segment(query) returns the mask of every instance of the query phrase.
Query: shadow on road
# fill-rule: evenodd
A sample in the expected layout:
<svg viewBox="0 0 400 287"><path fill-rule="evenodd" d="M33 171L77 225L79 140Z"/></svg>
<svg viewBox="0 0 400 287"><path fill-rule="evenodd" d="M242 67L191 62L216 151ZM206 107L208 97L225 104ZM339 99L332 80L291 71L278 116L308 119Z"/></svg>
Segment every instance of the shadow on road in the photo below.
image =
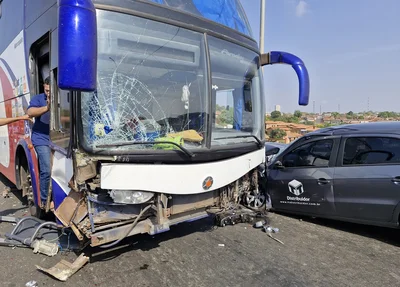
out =
<svg viewBox="0 0 400 287"><path fill-rule="evenodd" d="M395 246L400 247L400 229L387 228L360 224L340 221L331 219L319 218L287 214L279 212L274 212L276 213L285 216L297 219L301 219L304 221L335 229L350 233L355 234L377 240Z"/></svg>
<svg viewBox="0 0 400 287"><path fill-rule="evenodd" d="M26 209L26 207L22 207L18 208L12 209L1 210L0 212L0 216L8 216L12 215L18 211Z"/></svg>
<svg viewBox="0 0 400 287"><path fill-rule="evenodd" d="M126 239L116 246L112 248L104 249L97 247L93 248L89 247L84 251L90 254L91 259L90 262L105 261L111 260L117 258L122 254L134 250L148 251L159 247L161 242L165 242L169 240L187 236L189 234L201 232L211 232L217 228L214 224L214 219L211 215L209 218L205 218L194 222L186 223L182 223L177 226L171 226L170 231L152 236L147 234L138 235Z"/></svg>
<svg viewBox="0 0 400 287"><path fill-rule="evenodd" d="M13 194L23 205L27 205L27 201L26 197L22 197L22 192L16 188L16 186L11 182L2 174L0 172L0 185L1 183L5 186L3 187L1 187L0 192L1 195L2 193L5 188L9 188L10 190Z"/></svg>

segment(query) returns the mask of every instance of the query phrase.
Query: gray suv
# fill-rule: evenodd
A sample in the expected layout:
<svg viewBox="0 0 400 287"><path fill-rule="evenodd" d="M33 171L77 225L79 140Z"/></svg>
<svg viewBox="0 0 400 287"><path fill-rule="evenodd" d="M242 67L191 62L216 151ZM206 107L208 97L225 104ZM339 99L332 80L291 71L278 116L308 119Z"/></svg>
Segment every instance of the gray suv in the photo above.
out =
<svg viewBox="0 0 400 287"><path fill-rule="evenodd" d="M275 158L269 167L267 182L267 189L270 196L273 209L298 214L329 218L360 223L398 228L400 211L400 122L380 122L339 126L317 130L302 137Z"/></svg>

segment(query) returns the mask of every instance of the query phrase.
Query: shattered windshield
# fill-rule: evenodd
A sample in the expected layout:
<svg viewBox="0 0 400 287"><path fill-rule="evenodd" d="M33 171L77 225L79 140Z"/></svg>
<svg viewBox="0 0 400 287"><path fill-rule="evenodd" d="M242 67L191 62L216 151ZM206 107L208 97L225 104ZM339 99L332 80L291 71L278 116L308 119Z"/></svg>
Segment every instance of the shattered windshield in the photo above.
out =
<svg viewBox="0 0 400 287"><path fill-rule="evenodd" d="M157 141L173 141L180 144L184 144L186 148L199 148L203 146L206 134L205 121L207 82L204 76L205 67L203 35L198 33L174 26L124 14L98 10L97 14L98 32L98 76L97 91L93 93L83 93L81 99L81 112L85 144L93 149L97 146L132 141L152 142ZM154 148L154 145L121 146L121 149L133 149ZM174 149L174 145L158 144L156 148Z"/></svg>
<svg viewBox="0 0 400 287"><path fill-rule="evenodd" d="M254 142L259 144L262 137L262 109L263 105L258 57L256 53L232 43L208 36L211 67L208 69L204 34L159 22L120 13L97 10L98 40L97 91L90 93L82 93L80 100L80 112L83 130L82 134L84 147L94 150L128 150L149 149L176 150L182 147L187 150L210 147L209 138L212 146ZM212 94L210 94L208 76L210 68L212 77Z"/></svg>

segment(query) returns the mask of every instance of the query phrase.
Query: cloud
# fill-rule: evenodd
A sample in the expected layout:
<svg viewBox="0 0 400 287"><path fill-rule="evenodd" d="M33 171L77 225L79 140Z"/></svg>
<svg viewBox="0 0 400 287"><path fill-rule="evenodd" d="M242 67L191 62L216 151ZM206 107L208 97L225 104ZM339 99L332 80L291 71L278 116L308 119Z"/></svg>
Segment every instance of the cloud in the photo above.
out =
<svg viewBox="0 0 400 287"><path fill-rule="evenodd" d="M301 17L305 15L308 11L308 3L306 1L302 0L300 0L296 7L296 16L300 18Z"/></svg>

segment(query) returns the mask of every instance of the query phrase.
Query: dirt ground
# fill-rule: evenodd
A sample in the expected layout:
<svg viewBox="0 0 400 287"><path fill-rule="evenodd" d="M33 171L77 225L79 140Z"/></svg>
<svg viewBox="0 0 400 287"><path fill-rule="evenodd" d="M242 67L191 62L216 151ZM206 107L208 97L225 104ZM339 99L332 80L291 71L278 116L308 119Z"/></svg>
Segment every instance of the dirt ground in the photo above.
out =
<svg viewBox="0 0 400 287"><path fill-rule="evenodd" d="M72 261L78 256L73 253L61 253L53 257L33 253L31 249L23 248L0 247L0 286L24 286L29 280L36 280L39 286L174 286L372 286L400 286L400 230L380 228L327 220L296 217L279 214L269 213L271 225L279 228L279 233L273 235L284 243L283 245L268 237L265 233L246 224L215 228L212 219L207 219L172 227L170 232L154 236L144 235L133 237L120 246L106 253L102 250L92 249L91 261L66 282L60 282L37 270L35 264L47 268L53 266L61 259ZM27 216L27 211L15 192L10 194L10 198L0 198L0 215ZM0 223L0 233L2 237L14 227L9 223ZM4 190L0 182L0 191Z"/></svg>

